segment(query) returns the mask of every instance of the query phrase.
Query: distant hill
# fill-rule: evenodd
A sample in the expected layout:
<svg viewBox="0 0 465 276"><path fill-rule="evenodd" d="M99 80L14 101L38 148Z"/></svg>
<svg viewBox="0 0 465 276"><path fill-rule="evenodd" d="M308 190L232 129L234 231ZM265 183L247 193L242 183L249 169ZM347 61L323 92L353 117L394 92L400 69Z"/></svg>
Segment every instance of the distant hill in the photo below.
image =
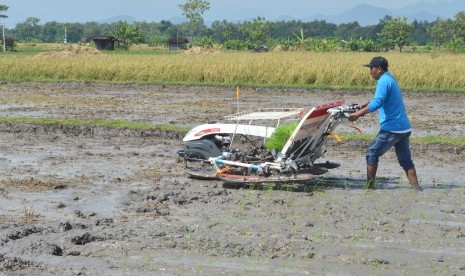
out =
<svg viewBox="0 0 465 276"><path fill-rule="evenodd" d="M136 21L137 21L134 17L126 15L118 15L98 22L101 23L105 23L109 24L121 21L125 21L130 24L131 24Z"/></svg>
<svg viewBox="0 0 465 276"><path fill-rule="evenodd" d="M280 17L274 19L273 21L289 21L298 20L300 19L290 16L286 15L283 15L279 16Z"/></svg>
<svg viewBox="0 0 465 276"><path fill-rule="evenodd" d="M443 1L435 3L430 3L422 2L402 8L403 9L393 10L397 14L417 14L426 13L435 16L435 18L439 17L444 18L452 18L460 11L465 11L465 1L461 0L457 0L453 1Z"/></svg>
<svg viewBox="0 0 465 276"><path fill-rule="evenodd" d="M361 25L371 25L376 24L387 15L393 16L395 14L387 9L377 7L366 4L361 4L340 14L329 16L314 16L303 19L306 21L321 20L336 24L347 23L357 21Z"/></svg>
<svg viewBox="0 0 465 276"><path fill-rule="evenodd" d="M413 20L433 22L439 18L452 18L460 11L465 11L465 0L464 2L458 0L451 2L425 3L424 2L401 9L396 10L392 10L381 8L366 4L362 4L355 7L340 14L328 16L319 14L302 19L303 21L324 20L328 22L337 24L348 23L356 21L362 26L378 24L380 19L383 19L386 15L394 17L407 17L408 21L412 22Z"/></svg>
<svg viewBox="0 0 465 276"><path fill-rule="evenodd" d="M175 16L176 17L172 17L164 20L166 20L169 21L174 24L180 24L185 22L189 22L188 21L185 17Z"/></svg>
<svg viewBox="0 0 465 276"><path fill-rule="evenodd" d="M109 24L114 23L121 21L131 24L140 20L136 20L134 17L127 15L117 15L119 16L114 16L110 18L100 21L97 22L100 23L105 23ZM184 17L177 16L165 19L163 19L169 21L174 24L180 24L188 21L187 20L185 17Z"/></svg>
<svg viewBox="0 0 465 276"><path fill-rule="evenodd" d="M368 4L361 4L343 12L335 15L318 14L311 15L303 18L299 18L289 15L282 15L272 18L268 17L261 11L253 9L249 9L242 7L232 8L225 13L223 13L223 17L215 19L209 18L205 23L209 25L216 20L225 20L236 23L246 21L250 21L259 16L265 17L266 20L277 21L286 21L299 20L305 22L310 22L316 20L324 20L329 23L339 24L344 23L350 23L356 21L362 26L378 24L386 15L394 17L407 17L409 23L415 20L432 22L439 18L453 18L459 11L465 11L465 0L452 0L450 1L444 1L433 3L420 2L416 4L393 10L379 7ZM131 16L125 15L118 15L99 22L102 23L111 23L120 21L124 21L131 23L138 20ZM163 19L176 24L187 22L186 18L179 16L175 16Z"/></svg>

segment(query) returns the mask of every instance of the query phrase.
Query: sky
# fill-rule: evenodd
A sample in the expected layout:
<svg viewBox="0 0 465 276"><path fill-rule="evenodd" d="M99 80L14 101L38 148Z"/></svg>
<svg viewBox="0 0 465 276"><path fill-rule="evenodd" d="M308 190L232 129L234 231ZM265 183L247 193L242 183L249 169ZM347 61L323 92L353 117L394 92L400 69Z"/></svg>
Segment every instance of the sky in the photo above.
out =
<svg viewBox="0 0 465 276"><path fill-rule="evenodd" d="M100 21L119 15L128 15L139 21L151 21L158 22L163 19L167 20L173 17L182 17L181 11L176 4L183 4L187 0L131 0L127 1L113 0L0 0L0 4L9 6L9 10L4 13L8 18L0 20L0 24L4 24L8 28L12 28L18 23L24 22L27 17L35 17L40 19L39 25L51 21L66 22L77 22ZM226 19L230 21L246 18L251 18L262 16L269 20L284 15L300 18L308 17L315 14L334 15L364 3L374 6L392 9L402 8L420 2L426 2L433 3L438 2L442 0L397 0L383 1L355 0L326 0L322 1L312 0L288 0L284 1L268 0L209 0L210 8L204 15L205 21L210 21Z"/></svg>

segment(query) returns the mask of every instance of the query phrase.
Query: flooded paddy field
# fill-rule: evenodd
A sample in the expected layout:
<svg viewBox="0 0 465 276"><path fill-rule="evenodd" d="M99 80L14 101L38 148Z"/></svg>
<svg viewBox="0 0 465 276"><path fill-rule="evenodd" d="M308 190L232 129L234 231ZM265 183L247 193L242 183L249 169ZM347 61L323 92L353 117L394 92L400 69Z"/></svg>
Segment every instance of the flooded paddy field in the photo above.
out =
<svg viewBox="0 0 465 276"><path fill-rule="evenodd" d="M342 166L304 185L241 187L226 185L218 181L193 180L186 177L183 163L178 160L176 152L182 145L182 133L124 130L82 126L69 127L0 123L0 275L190 275L194 274L217 275L329 275L393 275L416 274L460 275L465 273L465 211L464 148L438 144L412 144L412 153L423 191L411 191L392 151L381 158L378 189L372 191L363 189L365 173L364 152L369 142L355 141L329 142L324 160L340 162ZM236 102L236 87L205 87L84 83L1 83L0 116L69 119L127 120L157 124L166 123L192 127L210 121L215 121L232 112L259 107L308 107L337 100L344 100L348 103L360 103L371 99L372 91L336 91L268 88L241 88L241 100ZM464 132L465 94L405 93L404 97L414 128L412 137L439 136L460 137ZM376 134L378 117L371 115L358 121L357 126L366 133Z"/></svg>

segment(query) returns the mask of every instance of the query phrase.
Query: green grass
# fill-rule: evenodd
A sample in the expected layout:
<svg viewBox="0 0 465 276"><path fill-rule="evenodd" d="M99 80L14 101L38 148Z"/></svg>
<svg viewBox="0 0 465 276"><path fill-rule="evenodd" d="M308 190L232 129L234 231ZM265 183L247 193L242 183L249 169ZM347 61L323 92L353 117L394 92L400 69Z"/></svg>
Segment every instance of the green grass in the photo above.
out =
<svg viewBox="0 0 465 276"><path fill-rule="evenodd" d="M20 117L0 117L0 123L20 124L22 123L27 124L51 126L97 126L118 129L147 130L159 130L172 131L182 133L186 133L192 128L183 126L179 126L171 124L155 124L122 120L116 120L112 121L108 120L92 119L93 120L71 119L37 118ZM423 137L412 137L411 142L415 144L443 144L458 147L465 146L465 136L455 137L431 136L427 136ZM268 149L282 149L282 148L296 126L296 124L290 124L288 125L282 125L280 131L277 130L278 134L272 139L273 136L267 140L268 146L265 147ZM376 135L361 134L337 133L339 136L345 140L354 141L370 141L374 139Z"/></svg>
<svg viewBox="0 0 465 276"><path fill-rule="evenodd" d="M139 122L135 122L123 120L116 120L112 121L96 119L90 120L67 119L59 120L61 119L43 118L13 117L0 117L0 122L3 123L19 124L21 123L38 125L53 126L92 126L105 127L117 129L145 130L159 130L174 131L182 133L187 133L191 128L178 126L170 124L155 124Z"/></svg>

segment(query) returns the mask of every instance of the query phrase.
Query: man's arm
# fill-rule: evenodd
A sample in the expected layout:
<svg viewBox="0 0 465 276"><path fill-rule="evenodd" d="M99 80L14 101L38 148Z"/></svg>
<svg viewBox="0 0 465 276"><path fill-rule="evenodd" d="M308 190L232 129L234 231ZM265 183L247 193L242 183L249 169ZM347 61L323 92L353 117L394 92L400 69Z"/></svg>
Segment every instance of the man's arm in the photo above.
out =
<svg viewBox="0 0 465 276"><path fill-rule="evenodd" d="M365 103L357 105L359 106L359 109L362 109L366 107L366 105L367 107L370 102L367 102Z"/></svg>

